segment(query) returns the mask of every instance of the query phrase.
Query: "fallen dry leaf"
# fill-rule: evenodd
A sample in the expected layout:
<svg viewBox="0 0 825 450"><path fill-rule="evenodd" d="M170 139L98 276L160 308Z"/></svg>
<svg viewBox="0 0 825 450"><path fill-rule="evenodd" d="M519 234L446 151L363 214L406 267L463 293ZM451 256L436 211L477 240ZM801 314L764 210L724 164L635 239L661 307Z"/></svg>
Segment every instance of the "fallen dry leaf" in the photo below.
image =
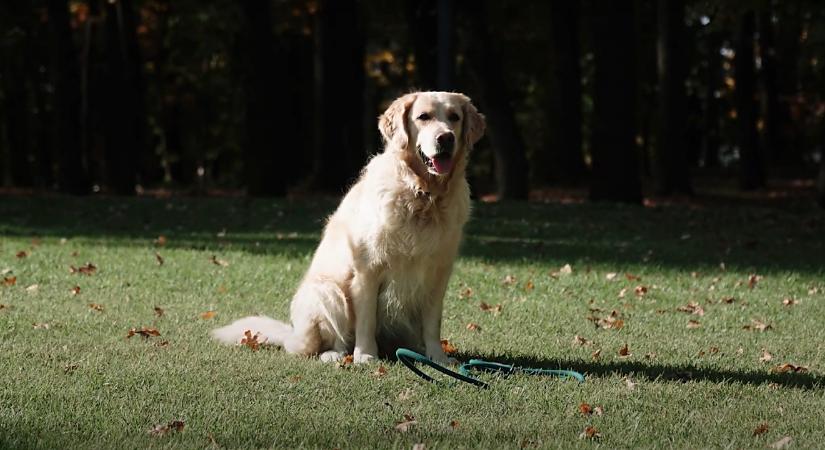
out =
<svg viewBox="0 0 825 450"><path fill-rule="evenodd" d="M258 351L259 347L263 342L258 340L260 333L256 332L253 336L250 330L245 330L244 335L245 337L241 339L240 344L248 347L253 351Z"/></svg>
<svg viewBox="0 0 825 450"><path fill-rule="evenodd" d="M449 423L449 427L452 429L456 429L460 426L460 422L456 420L451 420Z"/></svg>
<svg viewBox="0 0 825 450"><path fill-rule="evenodd" d="M619 330L623 328L624 324L624 320L619 318L620 316L619 311L614 310L606 317L601 318L594 315L589 316L587 319L593 322L597 328L608 329L612 329Z"/></svg>
<svg viewBox="0 0 825 450"><path fill-rule="evenodd" d="M579 436L580 439L598 439L602 437L601 433L593 426L587 426L584 430Z"/></svg>
<svg viewBox="0 0 825 450"><path fill-rule="evenodd" d="M598 349L591 354L591 358L595 361L599 360L600 359L601 349Z"/></svg>
<svg viewBox="0 0 825 450"><path fill-rule="evenodd" d="M25 288L27 292L32 293L38 292L39 286L38 284L33 284Z"/></svg>
<svg viewBox="0 0 825 450"><path fill-rule="evenodd" d="M762 356L760 357L760 361L763 362L768 362L772 360L773 358L772 354L768 352L769 351L763 349L762 352Z"/></svg>
<svg viewBox="0 0 825 450"><path fill-rule="evenodd" d="M166 424L158 424L148 431L148 434L158 437L164 436L171 432L179 432L183 431L185 425L183 421L177 420L170 422Z"/></svg>
<svg viewBox="0 0 825 450"><path fill-rule="evenodd" d="M396 422L395 426L395 430L401 432L407 432L410 428L418 423L413 415L404 414L404 418L402 421Z"/></svg>
<svg viewBox="0 0 825 450"><path fill-rule="evenodd" d="M16 284L17 280L16 276L13 276L9 277L4 277L3 280L3 286L7 286L8 287L13 286Z"/></svg>
<svg viewBox="0 0 825 450"><path fill-rule="evenodd" d="M21 250L16 253L16 257L19 258L25 258L29 255L27 251Z"/></svg>
<svg viewBox="0 0 825 450"><path fill-rule="evenodd" d="M469 287L465 287L459 291L459 298L462 299L468 298L472 297L473 293L473 289Z"/></svg>
<svg viewBox="0 0 825 450"><path fill-rule="evenodd" d="M637 383L636 383L629 378L625 378L625 383L628 390L634 390Z"/></svg>
<svg viewBox="0 0 825 450"><path fill-rule="evenodd" d="M626 343L619 349L618 353L620 357L628 357L632 356L632 355L629 350L628 346Z"/></svg>
<svg viewBox="0 0 825 450"><path fill-rule="evenodd" d="M604 413L604 411L602 407L600 406L595 406L593 409L593 414L594 414L598 416L602 416Z"/></svg>
<svg viewBox="0 0 825 450"><path fill-rule="evenodd" d="M216 312L212 310L208 310L210 311L206 311L200 314L201 319L206 320L212 319L216 314Z"/></svg>
<svg viewBox="0 0 825 450"><path fill-rule="evenodd" d="M442 339L441 342L442 350L443 350L445 354L449 355L453 354L457 352L457 348L451 344L450 343L447 339Z"/></svg>
<svg viewBox="0 0 825 450"><path fill-rule="evenodd" d="M630 273L625 273L625 278L629 281L640 281L641 279L641 277L635 275Z"/></svg>
<svg viewBox="0 0 825 450"><path fill-rule="evenodd" d="M761 281L762 278L763 277L755 274L751 274L748 279L748 283L747 284L749 289L753 289L759 281Z"/></svg>
<svg viewBox="0 0 825 450"><path fill-rule="evenodd" d="M700 306L696 301L691 301L685 305L678 307L677 311L693 314L700 316L704 316L705 312L702 306Z"/></svg>
<svg viewBox="0 0 825 450"><path fill-rule="evenodd" d="M648 352L650 353L646 353L644 356L645 359L656 359L657 357L657 353L653 352Z"/></svg>
<svg viewBox="0 0 825 450"><path fill-rule="evenodd" d="M127 339L132 337L135 335L140 335L145 338L160 336L159 332L156 328L143 326L139 329L135 328L131 328L127 333Z"/></svg>
<svg viewBox="0 0 825 450"><path fill-rule="evenodd" d="M635 287L634 291L635 295L640 297L643 296L648 293L648 287L641 285Z"/></svg>
<svg viewBox="0 0 825 450"><path fill-rule="evenodd" d="M786 373L790 372L797 373L804 373L808 371L808 368L804 366L799 366L787 363L786 363L775 366L773 371L779 373Z"/></svg>
<svg viewBox="0 0 825 450"><path fill-rule="evenodd" d="M387 374L388 370L387 369L384 365L379 365L379 367L371 374L376 377L381 377Z"/></svg>
<svg viewBox="0 0 825 450"><path fill-rule="evenodd" d="M343 357L338 364L339 369L340 368L346 368L350 366L354 363L354 355L350 354L348 354Z"/></svg>
<svg viewBox="0 0 825 450"><path fill-rule="evenodd" d="M758 425L753 431L752 435L754 436L758 436L763 434L767 432L769 428L767 422L763 422Z"/></svg>
<svg viewBox="0 0 825 450"><path fill-rule="evenodd" d="M693 329L701 327L701 323L695 320L689 320L687 324L687 328L689 329Z"/></svg>
<svg viewBox="0 0 825 450"><path fill-rule="evenodd" d="M720 299L720 303L732 304L732 303L736 302L736 298L731 296L726 296L728 297L723 297Z"/></svg>
<svg viewBox="0 0 825 450"><path fill-rule="evenodd" d="M591 415L593 411L592 407L589 404L585 403L581 403L579 406L579 411L582 415L587 416Z"/></svg>
<svg viewBox="0 0 825 450"><path fill-rule="evenodd" d="M42 322L44 323L33 323L32 325L34 329L50 329L50 324L48 323Z"/></svg>
<svg viewBox="0 0 825 450"><path fill-rule="evenodd" d="M790 436L786 436L769 445L770 448L777 449L782 449L788 446L789 446L792 441L792 439Z"/></svg>
<svg viewBox="0 0 825 450"><path fill-rule="evenodd" d="M90 308L96 311L102 312L104 311L104 307L102 305L95 303L90 303L88 304L89 308Z"/></svg>
<svg viewBox="0 0 825 450"><path fill-rule="evenodd" d="M481 302L480 302L479 306L481 310L486 312L490 312L496 315L500 314L503 308L501 304L498 304L494 306L492 306L483 301Z"/></svg>
<svg viewBox="0 0 825 450"><path fill-rule="evenodd" d="M212 255L210 259L211 262L216 265L223 267L225 267L229 266L229 264L226 260L219 259L214 255Z"/></svg>
<svg viewBox="0 0 825 450"><path fill-rule="evenodd" d="M752 319L750 325L743 326L743 329L751 331L758 331L763 332L772 329L771 325L764 322L756 319Z"/></svg>
<svg viewBox="0 0 825 450"><path fill-rule="evenodd" d="M524 290L528 292L534 290L535 286L532 280L528 280L525 284L524 286Z"/></svg>
<svg viewBox="0 0 825 450"><path fill-rule="evenodd" d="M89 261L86 265L81 266L77 268L71 264L70 269L70 273L74 274L78 274L90 276L96 273L97 267Z"/></svg>
<svg viewBox="0 0 825 450"><path fill-rule="evenodd" d="M7 308L11 308L10 305L0 304L0 310L7 309Z"/></svg>
<svg viewBox="0 0 825 450"><path fill-rule="evenodd" d="M477 324L473 323L469 323L466 325L466 329L470 331L481 331L481 327Z"/></svg>
<svg viewBox="0 0 825 450"><path fill-rule="evenodd" d="M155 257L158 264L159 265L163 265L164 263L164 258L157 252L155 252Z"/></svg>
<svg viewBox="0 0 825 450"><path fill-rule="evenodd" d="M783 298L782 304L785 306L792 306L798 304L798 301L797 301L792 298L785 298L784 300Z"/></svg>
<svg viewBox="0 0 825 450"><path fill-rule="evenodd" d="M608 281L610 281L614 280L617 276L619 274L612 272L611 273L607 273L605 277Z"/></svg>
<svg viewBox="0 0 825 450"><path fill-rule="evenodd" d="M592 341L578 335L575 335L573 340L573 344L584 346L592 344Z"/></svg>
<svg viewBox="0 0 825 450"><path fill-rule="evenodd" d="M72 295L79 295L81 291L81 288L78 286L74 286L70 291Z"/></svg>
<svg viewBox="0 0 825 450"><path fill-rule="evenodd" d="M618 298L624 298L626 295L628 288L624 288L622 289L621 289L618 295Z"/></svg>
<svg viewBox="0 0 825 450"><path fill-rule="evenodd" d="M512 275L506 275L502 281L504 285L512 285L516 283L516 278Z"/></svg>
<svg viewBox="0 0 825 450"><path fill-rule="evenodd" d="M161 317L163 316L165 312L163 308L156 306L154 308L154 312L157 317Z"/></svg>
<svg viewBox="0 0 825 450"><path fill-rule="evenodd" d="M157 246L161 247L165 246L167 242L167 238L163 235L159 235L154 241L154 244Z"/></svg>

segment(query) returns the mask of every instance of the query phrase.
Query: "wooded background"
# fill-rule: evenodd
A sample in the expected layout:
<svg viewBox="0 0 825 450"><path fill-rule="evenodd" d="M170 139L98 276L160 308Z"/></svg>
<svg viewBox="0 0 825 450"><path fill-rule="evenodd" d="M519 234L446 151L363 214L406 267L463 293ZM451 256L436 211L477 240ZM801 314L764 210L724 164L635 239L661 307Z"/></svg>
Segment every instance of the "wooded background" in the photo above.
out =
<svg viewBox="0 0 825 450"><path fill-rule="evenodd" d="M475 152L469 173L474 193L519 200L546 186L586 186L592 200L640 202L644 196L690 195L700 174L735 181L742 190L757 190L779 177L818 187L818 200L825 206L825 4L818 1L737 0L721 1L657 0L516 1L452 0L33 0L0 2L0 184L5 187L82 194L97 192L126 195L162 190L202 193L217 191L242 192L256 196L280 196L292 192L343 193L370 155L381 150L375 120L392 99L413 89L464 91L488 118L488 133Z"/></svg>

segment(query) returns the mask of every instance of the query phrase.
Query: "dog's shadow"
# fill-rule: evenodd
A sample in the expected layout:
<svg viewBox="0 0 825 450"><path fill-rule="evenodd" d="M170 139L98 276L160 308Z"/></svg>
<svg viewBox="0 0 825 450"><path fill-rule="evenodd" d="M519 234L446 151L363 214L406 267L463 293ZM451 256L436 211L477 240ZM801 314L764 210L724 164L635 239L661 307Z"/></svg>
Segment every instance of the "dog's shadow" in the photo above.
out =
<svg viewBox="0 0 825 450"><path fill-rule="evenodd" d="M655 361L649 362L626 361L590 362L579 360L553 359L544 359L529 355L478 354L472 353L458 352L452 356L463 362L476 359L528 368L559 369L577 371L588 377L627 376L633 379L645 379L653 381L684 382L704 380L719 383L734 383L754 385L770 384L801 389L820 389L825 387L825 377L805 372L783 372L741 371L721 370L687 364L677 365L656 364Z"/></svg>

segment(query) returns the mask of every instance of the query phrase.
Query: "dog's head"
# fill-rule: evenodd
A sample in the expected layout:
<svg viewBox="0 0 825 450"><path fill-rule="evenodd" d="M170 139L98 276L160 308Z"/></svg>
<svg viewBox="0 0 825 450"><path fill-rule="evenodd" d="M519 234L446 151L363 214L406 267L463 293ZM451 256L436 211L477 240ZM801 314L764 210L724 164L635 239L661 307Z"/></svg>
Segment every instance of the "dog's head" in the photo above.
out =
<svg viewBox="0 0 825 450"><path fill-rule="evenodd" d="M439 176L448 175L452 171L456 161L462 160L477 141L483 136L485 128L484 116L478 112L467 96L458 93L438 92L419 92L405 95L394 101L379 120L379 128L386 143L388 151L399 151L405 153L405 160L411 164L418 165L417 169Z"/></svg>

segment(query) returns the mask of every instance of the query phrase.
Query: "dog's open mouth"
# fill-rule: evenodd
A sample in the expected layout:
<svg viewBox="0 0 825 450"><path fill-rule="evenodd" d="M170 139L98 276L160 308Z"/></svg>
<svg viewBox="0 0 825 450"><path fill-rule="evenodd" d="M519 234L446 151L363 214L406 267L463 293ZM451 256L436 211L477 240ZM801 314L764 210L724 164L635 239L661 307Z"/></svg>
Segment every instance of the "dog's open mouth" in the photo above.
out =
<svg viewBox="0 0 825 450"><path fill-rule="evenodd" d="M430 172L440 175L449 173L452 168L453 162L451 153L447 152L438 153L434 157L430 158L419 149L418 152L420 157Z"/></svg>

